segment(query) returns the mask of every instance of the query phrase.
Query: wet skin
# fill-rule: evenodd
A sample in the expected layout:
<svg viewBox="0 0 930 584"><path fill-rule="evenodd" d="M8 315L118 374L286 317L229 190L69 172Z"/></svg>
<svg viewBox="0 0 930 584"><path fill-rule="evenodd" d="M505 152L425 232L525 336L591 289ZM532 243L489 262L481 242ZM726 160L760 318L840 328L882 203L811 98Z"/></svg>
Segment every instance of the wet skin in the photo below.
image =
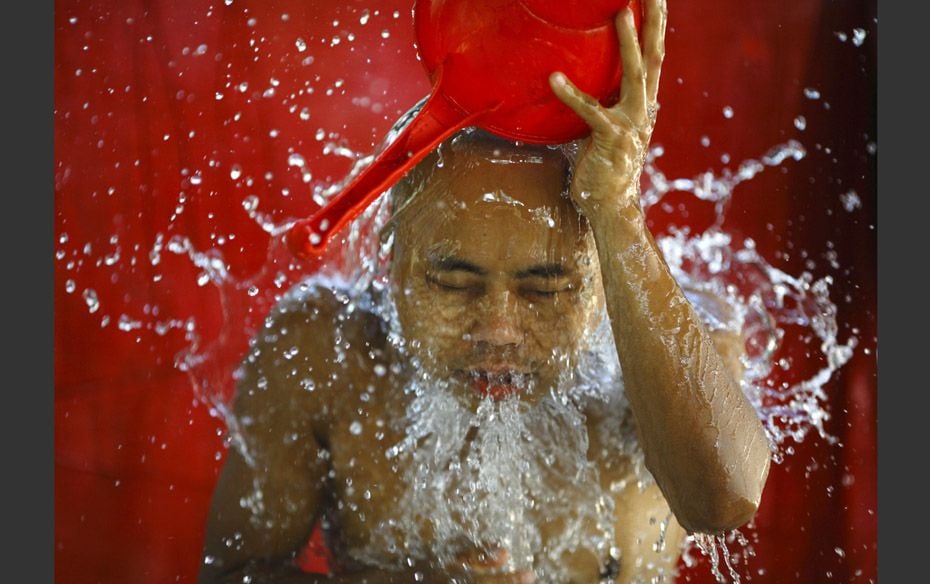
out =
<svg viewBox="0 0 930 584"><path fill-rule="evenodd" d="M465 151L450 150L444 154L444 166L430 174L423 189L398 218L392 278L400 322L405 336L412 340L410 352L435 374L463 386L463 400L473 402L487 393L499 397L522 392L522 398L533 403L556 383L559 372L571 367L604 299L596 292L597 268L592 239L572 203L558 192L566 171L564 158L556 152L524 157L524 163L497 164L493 145ZM531 393L521 388L531 384L536 388Z"/></svg>
<svg viewBox="0 0 930 584"><path fill-rule="evenodd" d="M392 274L399 319L412 353L437 376L455 380L463 402L475 408L481 396L467 371L523 372L533 377L537 389L510 397L534 402L553 385L561 368L572 366L605 302L591 231L561 191L565 167L560 154L549 153L543 163L495 164L493 148L478 145L444 155L444 165L429 176L427 186L398 221ZM303 545L325 506L330 508L336 558L357 582L363 573L372 582L392 578L349 563L340 550L364 548L371 540L371 527L392 518L403 487L404 464L387 458L384 451L404 438L389 422L403 417L408 398L404 393L406 360L389 346L378 317L358 311L340 321L343 305L331 291L316 289L306 298L283 303L274 311L245 364L235 405L237 416L253 421L242 429L260 467L250 469L236 449L230 449L214 502L207 551L228 568L258 557L280 562ZM685 533L673 518L667 528L665 553L652 551L670 511L656 484L640 490L629 460L608 451L592 450L604 489L616 489L616 544L622 554L620 581L672 571ZM574 582L596 582L607 558L581 551L563 560ZM254 479L262 482L266 512L273 528L254 527L239 500L252 492ZM590 444L601 444L601 411L586 411ZM479 542L461 552L474 569L490 542ZM502 576L472 574L469 581L519 581L530 574ZM437 572L435 566L416 567L441 582L462 571ZM242 550L223 546L222 538L241 533ZM507 193L506 202L484 200L488 192ZM381 559L396 562L398 557L384 551ZM314 381L314 391L306 390L308 377ZM567 507L592 503L565 501ZM394 575L398 582L412 575Z"/></svg>
<svg viewBox="0 0 930 584"><path fill-rule="evenodd" d="M537 389L547 388L584 348L585 333L603 306L607 311L622 368L626 393L648 467L657 483L638 490L629 460L613 449L592 447L588 454L616 500L616 542L622 553L620 583L672 569L685 531L720 533L747 523L757 509L768 470L768 447L762 425L740 389L739 338L706 329L671 276L648 230L638 201L640 172L655 122L659 74L664 53L665 7L661 0L646 1L642 49L627 10L616 18L624 73L620 102L606 109L558 74L549 79L554 93L592 127L574 168L569 201L561 197L564 168L560 162L494 165L488 148L460 149L429 177L424 190L398 220L392 279L400 320L410 353L435 375L456 381L463 404L475 403L483 393L533 401L541 394L515 384L516 374L530 377ZM251 465L237 448L231 448L214 495L207 531L202 581L281 581L314 582L318 577L299 573L292 561L325 509L332 515L336 560L372 541L373 527L395 515L403 486L401 461L387 459L383 452L404 437L391 422L404 415L407 360L393 350L378 319L359 310L347 314L340 294L318 290L304 299L285 301L273 311L244 365L234 407ZM419 565L396 575L351 564L343 581L410 582L418 570L431 582L447 581L453 574L475 582L531 582L533 573L494 575L480 569L507 551L482 559L479 552L497 542L472 542L461 551L466 567ZM595 582L606 558L584 550L562 560L573 582ZM600 444L598 411L588 411L590 444ZM669 511L673 512L662 553L652 551ZM384 559L400 553L378 548L371 553ZM554 230L545 219L546 212L556 221ZM253 500L258 485L264 498Z"/></svg>

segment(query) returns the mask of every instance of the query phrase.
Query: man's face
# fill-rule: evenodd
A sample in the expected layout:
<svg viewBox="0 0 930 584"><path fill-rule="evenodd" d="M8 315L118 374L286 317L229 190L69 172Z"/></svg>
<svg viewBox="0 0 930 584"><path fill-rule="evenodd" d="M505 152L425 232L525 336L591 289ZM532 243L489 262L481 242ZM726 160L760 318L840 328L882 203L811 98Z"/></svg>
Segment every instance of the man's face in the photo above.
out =
<svg viewBox="0 0 930 584"><path fill-rule="evenodd" d="M467 399L488 396L499 399L513 394L534 403L556 383L560 373L571 369L602 304L594 243L573 206L562 194L566 163L557 152L520 155L495 152L490 146L446 148L439 165L428 175L412 204L398 215L392 278L399 319L409 350L431 374L447 380Z"/></svg>

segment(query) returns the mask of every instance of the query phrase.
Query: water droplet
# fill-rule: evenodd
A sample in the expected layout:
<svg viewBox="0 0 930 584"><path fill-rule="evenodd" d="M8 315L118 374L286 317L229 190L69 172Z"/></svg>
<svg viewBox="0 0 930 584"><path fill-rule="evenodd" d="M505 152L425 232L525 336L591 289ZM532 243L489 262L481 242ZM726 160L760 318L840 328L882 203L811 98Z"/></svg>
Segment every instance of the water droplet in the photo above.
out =
<svg viewBox="0 0 930 584"><path fill-rule="evenodd" d="M83 291L82 295L88 307L89 313L95 313L99 309L100 305L99 300L95 289L88 288Z"/></svg>
<svg viewBox="0 0 930 584"><path fill-rule="evenodd" d="M386 39L390 37L390 30L389 32L386 28L385 30L382 30L381 34L381 38Z"/></svg>
<svg viewBox="0 0 930 584"><path fill-rule="evenodd" d="M242 169L240 165L234 164L230 170L230 178L233 180L238 180L242 173Z"/></svg>
<svg viewBox="0 0 930 584"><path fill-rule="evenodd" d="M200 56L204 55L207 51L208 50L208 46L206 44L202 44L197 47L193 54L195 56Z"/></svg>
<svg viewBox="0 0 930 584"><path fill-rule="evenodd" d="M124 332L129 332L135 329L143 328L141 321L133 320L126 314L121 314L118 319L117 324L117 328Z"/></svg>
<svg viewBox="0 0 930 584"><path fill-rule="evenodd" d="M242 205L245 210L250 213L254 211L257 207L259 202L259 197L256 195L250 195L243 200Z"/></svg>
<svg viewBox="0 0 930 584"><path fill-rule="evenodd" d="M722 111L725 118L730 119L733 117L734 113L733 109L729 106L725 106Z"/></svg>
<svg viewBox="0 0 930 584"><path fill-rule="evenodd" d="M202 176L199 172L197 173L196 173L190 177L190 181L192 185L200 185L202 182Z"/></svg>
<svg viewBox="0 0 930 584"><path fill-rule="evenodd" d="M309 108L305 107L301 109L299 116L301 120L305 121L309 120L311 116Z"/></svg>
<svg viewBox="0 0 930 584"><path fill-rule="evenodd" d="M359 23L363 26L367 24L370 18L370 14L368 10L364 10L362 14L359 19Z"/></svg>
<svg viewBox="0 0 930 584"><path fill-rule="evenodd" d="M804 89L804 93L805 97L812 100L818 100L821 96L820 92L816 89L809 87Z"/></svg>
<svg viewBox="0 0 930 584"><path fill-rule="evenodd" d="M253 285L254 286L250 286L247 292L250 297L258 296L259 292L259 288Z"/></svg>
<svg viewBox="0 0 930 584"><path fill-rule="evenodd" d="M353 421L349 428L351 434L356 435L360 435L362 431L362 426L360 422L356 420L357 421Z"/></svg>
<svg viewBox="0 0 930 584"><path fill-rule="evenodd" d="M304 167L305 161L304 157L300 154L296 153L291 153L288 158L288 166Z"/></svg>
<svg viewBox="0 0 930 584"><path fill-rule="evenodd" d="M853 33L852 42L854 46L859 47L863 44L867 34L865 30L861 28L854 28Z"/></svg>
<svg viewBox="0 0 930 584"><path fill-rule="evenodd" d="M839 31L835 31L834 34L840 42L845 42L848 40L848 36L845 32Z"/></svg>
<svg viewBox="0 0 930 584"><path fill-rule="evenodd" d="M806 118L803 116L799 116L794 119L794 126L799 130L805 130L806 126Z"/></svg>
<svg viewBox="0 0 930 584"><path fill-rule="evenodd" d="M854 189L851 189L840 196L840 198L844 208L847 212L851 212L861 207L861 200Z"/></svg>
<svg viewBox="0 0 930 584"><path fill-rule="evenodd" d="M76 289L76 284L74 280L70 279L68 279L65 284L65 291L70 294L74 292Z"/></svg>
<svg viewBox="0 0 930 584"><path fill-rule="evenodd" d="M307 50L307 45L305 41L301 38L297 38L299 39L296 39L295 44L299 52L303 52Z"/></svg>

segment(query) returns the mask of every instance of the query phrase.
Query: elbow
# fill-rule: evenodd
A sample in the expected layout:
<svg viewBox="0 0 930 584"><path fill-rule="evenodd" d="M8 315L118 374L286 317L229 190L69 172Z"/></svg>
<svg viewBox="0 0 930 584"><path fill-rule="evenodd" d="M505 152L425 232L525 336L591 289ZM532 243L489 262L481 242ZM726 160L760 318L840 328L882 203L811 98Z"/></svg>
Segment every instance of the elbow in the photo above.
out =
<svg viewBox="0 0 930 584"><path fill-rule="evenodd" d="M693 504L684 509L680 516L676 515L681 525L691 533L702 533L712 535L719 535L747 524L754 518L760 505L763 490L769 470L769 460L766 458L758 475L752 478L743 476L737 485L731 484L726 488L714 489L712 496L700 498L690 498Z"/></svg>
<svg viewBox="0 0 930 584"><path fill-rule="evenodd" d="M692 496L678 498L679 503L674 510L676 519L690 533L702 533L710 535L719 535L747 524L754 518L762 500L762 494L769 471L769 459L765 458L756 468L755 476L739 475L730 475L724 484L706 485L699 492L704 492L704 496Z"/></svg>
<svg viewBox="0 0 930 584"><path fill-rule="evenodd" d="M681 525L690 533L701 533L711 535L719 535L740 527L751 521L758 510L758 502L739 497L730 497L720 502L710 502L698 509L694 509L677 517Z"/></svg>

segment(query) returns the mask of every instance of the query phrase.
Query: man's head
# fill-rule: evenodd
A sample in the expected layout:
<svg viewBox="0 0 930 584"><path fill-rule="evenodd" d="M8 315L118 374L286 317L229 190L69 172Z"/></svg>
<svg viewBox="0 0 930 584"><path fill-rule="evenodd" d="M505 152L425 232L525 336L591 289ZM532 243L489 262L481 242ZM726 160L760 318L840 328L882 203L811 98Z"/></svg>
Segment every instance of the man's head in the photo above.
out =
<svg viewBox="0 0 930 584"><path fill-rule="evenodd" d="M462 133L444 144L395 188L395 234L392 280L398 316L408 349L431 374L450 381L466 395L501 397L515 392L532 402L556 384L560 373L571 369L584 346L585 336L597 323L603 304L595 247L587 224L566 196L570 162L562 150L535 146L518 146L476 131Z"/></svg>

